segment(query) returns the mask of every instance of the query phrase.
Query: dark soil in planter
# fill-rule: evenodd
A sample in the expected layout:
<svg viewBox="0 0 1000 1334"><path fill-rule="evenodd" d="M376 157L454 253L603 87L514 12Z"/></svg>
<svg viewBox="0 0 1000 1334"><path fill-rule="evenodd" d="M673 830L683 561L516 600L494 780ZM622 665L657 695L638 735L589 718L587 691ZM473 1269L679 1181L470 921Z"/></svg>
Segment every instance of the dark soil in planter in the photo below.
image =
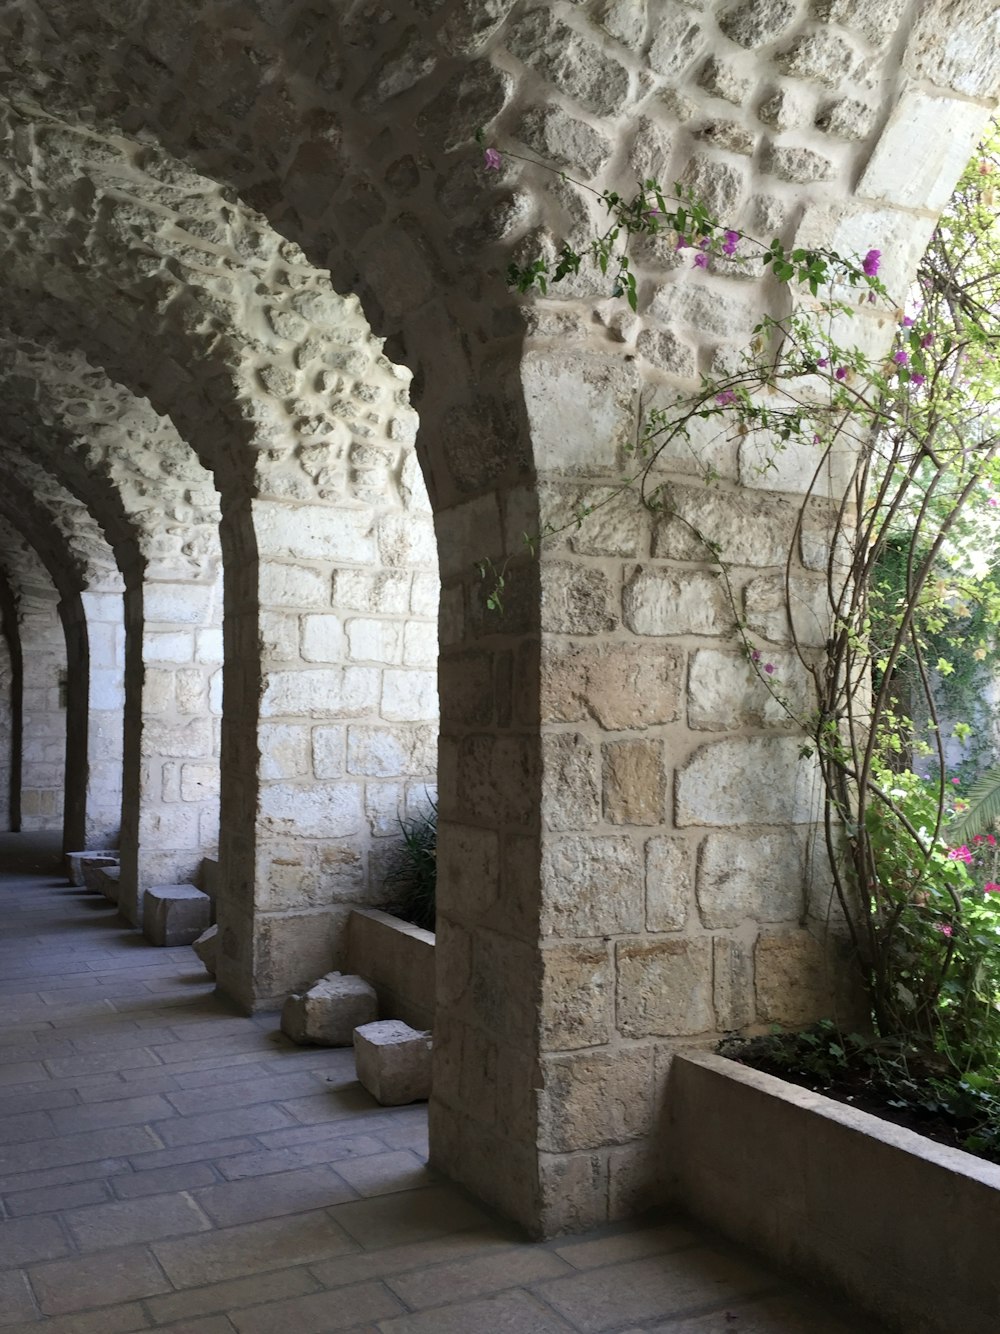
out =
<svg viewBox="0 0 1000 1334"><path fill-rule="evenodd" d="M994 1083L992 1089L975 1087L956 1075L941 1057L906 1054L859 1035L843 1036L830 1024L822 1024L801 1033L778 1033L749 1038L726 1038L717 1048L718 1054L900 1125L947 1146L964 1150L995 1163L1000 1163L1000 1088Z"/></svg>

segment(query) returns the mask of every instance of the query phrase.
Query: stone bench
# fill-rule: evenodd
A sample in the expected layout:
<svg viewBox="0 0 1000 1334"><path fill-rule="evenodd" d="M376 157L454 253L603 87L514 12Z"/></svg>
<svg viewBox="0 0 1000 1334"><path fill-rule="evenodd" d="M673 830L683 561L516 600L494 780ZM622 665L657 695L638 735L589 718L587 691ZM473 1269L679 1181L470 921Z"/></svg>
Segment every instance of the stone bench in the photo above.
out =
<svg viewBox="0 0 1000 1334"><path fill-rule="evenodd" d="M151 886L143 895L143 934L153 945L170 947L191 944L210 926L211 912L211 899L191 884Z"/></svg>
<svg viewBox="0 0 1000 1334"><path fill-rule="evenodd" d="M98 867L94 872L94 878L96 889L111 903L117 907L119 901L120 883L120 866L115 864Z"/></svg>
<svg viewBox="0 0 1000 1334"><path fill-rule="evenodd" d="M71 885L80 886L85 885L83 862L95 859L109 859L113 863L117 863L119 858L118 850L110 849L69 852L65 854L68 881Z"/></svg>
<svg viewBox="0 0 1000 1334"><path fill-rule="evenodd" d="M415 1030L400 1020L382 1020L358 1027L354 1033L355 1064L359 1081L381 1105L393 1106L429 1099L431 1090L432 1034L427 1031Z"/></svg>
<svg viewBox="0 0 1000 1334"><path fill-rule="evenodd" d="M119 866L119 858L117 853L109 853L107 854L89 854L81 858L80 867L84 886L92 892L99 893L104 892L98 879L98 873L106 868Z"/></svg>

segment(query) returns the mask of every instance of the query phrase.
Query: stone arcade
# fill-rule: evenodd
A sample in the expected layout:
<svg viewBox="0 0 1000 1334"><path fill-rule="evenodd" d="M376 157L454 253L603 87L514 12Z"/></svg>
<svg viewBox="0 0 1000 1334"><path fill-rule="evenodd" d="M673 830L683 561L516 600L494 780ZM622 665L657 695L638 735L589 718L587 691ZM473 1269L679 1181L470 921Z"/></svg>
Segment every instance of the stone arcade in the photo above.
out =
<svg viewBox="0 0 1000 1334"><path fill-rule="evenodd" d="M18 829L64 826L67 849L121 847L120 910L136 926L145 889L197 878L203 857L217 858L218 986L245 1009L266 1008L342 964L349 906L376 905L398 817L440 802L438 996L431 1112L431 1162L537 1235L624 1217L669 1193L671 1164L658 1149L672 1051L750 1023L806 1021L827 1009L844 965L822 928L825 884L809 838L817 795L794 738L753 694L714 575L681 533L620 501L531 560L521 537L617 479L642 409L696 386L698 374L737 350L775 291L735 268L698 272L655 244L643 250L635 316L586 275L546 300L513 298L501 280L508 259L587 232L598 214L581 189L515 160L486 175L475 130L501 149L539 154L589 184L627 187L641 174L689 184L726 221L756 234L884 253L887 286L900 293L998 96L998 13L987 0L586 0L353 0L218 0L9 0L0 6L0 572L6 712L0 720L0 804ZM665 464L682 508L722 533L749 624L779 654L788 632L774 604L808 460L763 478L732 439L706 441L722 485L707 493L680 451ZM805 600L821 578L824 515L819 511L793 575ZM476 561L509 562L503 617L490 611ZM888 346L892 321L864 310L857 322L866 347Z"/></svg>

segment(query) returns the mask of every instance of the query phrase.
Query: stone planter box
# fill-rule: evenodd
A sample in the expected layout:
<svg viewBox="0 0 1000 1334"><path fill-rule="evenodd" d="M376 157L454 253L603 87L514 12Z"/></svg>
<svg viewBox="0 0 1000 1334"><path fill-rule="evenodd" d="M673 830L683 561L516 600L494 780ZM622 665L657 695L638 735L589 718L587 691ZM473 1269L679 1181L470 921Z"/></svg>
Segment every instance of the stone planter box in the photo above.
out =
<svg viewBox="0 0 1000 1334"><path fill-rule="evenodd" d="M674 1197L688 1212L800 1274L834 1286L900 1334L995 1334L1000 1328L1000 1272L996 1260L1000 1221L1000 1167L799 1087L711 1054L676 1055L670 1072L669 1163Z"/></svg>
<svg viewBox="0 0 1000 1334"><path fill-rule="evenodd" d="M434 1025L435 983L434 935L380 910L354 909L351 913L348 928L346 972L361 976L375 988L378 997L380 1019L401 1019L415 1029L432 1030Z"/></svg>

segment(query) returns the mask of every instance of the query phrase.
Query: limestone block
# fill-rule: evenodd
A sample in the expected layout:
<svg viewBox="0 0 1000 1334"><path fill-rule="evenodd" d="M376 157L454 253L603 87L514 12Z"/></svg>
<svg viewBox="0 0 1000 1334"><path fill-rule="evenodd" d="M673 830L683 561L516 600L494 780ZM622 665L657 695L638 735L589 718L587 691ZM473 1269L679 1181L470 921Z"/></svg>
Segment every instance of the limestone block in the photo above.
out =
<svg viewBox="0 0 1000 1334"><path fill-rule="evenodd" d="M643 728L676 720L679 710L684 658L682 651L667 647L649 647L625 644L596 648L571 647L566 649L543 646L541 694L541 716L543 722L576 722L593 718L605 729L618 731Z"/></svg>
<svg viewBox="0 0 1000 1334"><path fill-rule="evenodd" d="M757 116L763 123L780 132L803 126L809 118L810 114L809 104L803 94L802 90L797 87L782 87L777 89L762 103L757 112Z"/></svg>
<svg viewBox="0 0 1000 1334"><path fill-rule="evenodd" d="M611 823L622 825L657 825L663 823L666 788L662 743L658 741L634 740L606 743L603 747L603 806L605 818Z"/></svg>
<svg viewBox="0 0 1000 1334"><path fill-rule="evenodd" d="M806 147L770 144L762 157L761 166L763 171L789 182L805 184L833 179L836 173L835 164L829 158Z"/></svg>
<svg viewBox="0 0 1000 1334"><path fill-rule="evenodd" d="M687 918L688 906L692 899L694 882L691 866L692 859L685 841L677 838L655 837L646 842L646 929L652 932L674 931L683 929Z"/></svg>
<svg viewBox="0 0 1000 1334"><path fill-rule="evenodd" d="M192 944L210 925L211 903L209 897L190 884L155 886L145 891L143 898L143 933L153 945L171 947Z"/></svg>
<svg viewBox="0 0 1000 1334"><path fill-rule="evenodd" d="M732 40L742 46L749 48L765 45L777 39L788 27L796 16L797 6L790 0L749 0L725 12L718 21L722 31Z"/></svg>
<svg viewBox="0 0 1000 1334"><path fill-rule="evenodd" d="M853 73L857 60L856 53L845 39L830 29L825 29L797 38L787 51L776 56L776 63L786 74L796 77L815 80L831 87L836 87Z"/></svg>
<svg viewBox="0 0 1000 1334"><path fill-rule="evenodd" d="M743 68L735 62L710 56L706 61L698 76L698 84L713 96L719 97L736 105L741 105L748 97L753 86L753 80L743 72Z"/></svg>
<svg viewBox="0 0 1000 1334"><path fill-rule="evenodd" d="M102 850L70 852L66 853L67 879L71 885L80 886L85 885L83 865L85 859L105 858L108 864L116 864L118 860L118 853L114 850Z"/></svg>
<svg viewBox="0 0 1000 1334"><path fill-rule="evenodd" d="M776 825L812 823L818 816L822 791L815 760L800 756L801 742L797 737L754 737L722 740L698 748L677 775L675 822L679 825L735 826L740 825Z"/></svg>
<svg viewBox="0 0 1000 1334"><path fill-rule="evenodd" d="M639 566L635 571L623 590L623 620L630 630L639 635L720 635L728 633L732 626L733 614L727 604L723 588L715 575L702 572L678 574L675 570Z"/></svg>
<svg viewBox="0 0 1000 1334"><path fill-rule="evenodd" d="M549 840L543 849L542 870L543 903L541 927L543 936L568 936L593 937L641 930L644 915L642 870L636 849L627 836L576 837Z"/></svg>
<svg viewBox="0 0 1000 1334"><path fill-rule="evenodd" d="M218 925L212 925L192 942L192 947L211 977L215 977L216 972L218 949Z"/></svg>
<svg viewBox="0 0 1000 1334"><path fill-rule="evenodd" d="M532 150L547 159L580 168L586 176L592 176L604 166L612 152L612 143L606 136L557 107L528 109L515 129L514 134Z"/></svg>
<svg viewBox="0 0 1000 1334"><path fill-rule="evenodd" d="M762 657L761 666L773 666L774 672L768 675L775 685L773 695L744 654L738 652L703 649L692 655L688 684L688 724L693 730L732 731L744 726L788 725L791 716L802 719L808 714L812 702L811 682L802 663L795 654L768 650Z"/></svg>
<svg viewBox="0 0 1000 1334"><path fill-rule="evenodd" d="M431 1090L432 1039L430 1032L417 1030L399 1020L386 1020L367 1023L354 1029L353 1039L358 1080L381 1105L395 1106L429 1099Z"/></svg>
<svg viewBox="0 0 1000 1334"><path fill-rule="evenodd" d="M886 200L894 204L938 211L945 206L984 126L984 109L976 104L914 91L904 94L896 105L858 185L859 196Z"/></svg>
<svg viewBox="0 0 1000 1334"><path fill-rule="evenodd" d="M649 52L649 63L654 70L670 79L676 78L692 61L704 46L707 39L705 31L687 7L674 3L667 4L660 8L655 26L656 35Z"/></svg>
<svg viewBox="0 0 1000 1334"><path fill-rule="evenodd" d="M539 471L585 473L616 471L621 450L631 442L634 425L634 400L638 381L633 367L605 358L545 353L528 353L522 363L525 403Z"/></svg>
<svg viewBox="0 0 1000 1334"><path fill-rule="evenodd" d="M83 879L83 883L87 889L93 892L101 892L97 876L98 871L104 867L115 866L119 865L119 856L117 852L103 854L99 853L91 854L83 854L80 858L80 869Z"/></svg>
<svg viewBox="0 0 1000 1334"><path fill-rule="evenodd" d="M106 865L95 869L94 876L97 888L110 903L117 905L119 901L119 893L120 867L116 865Z"/></svg>
<svg viewBox="0 0 1000 1334"><path fill-rule="evenodd" d="M543 564L541 571L541 627L543 632L583 634L607 632L616 628L617 620L610 608L612 590L608 578L601 570L561 563Z"/></svg>
<svg viewBox="0 0 1000 1334"><path fill-rule="evenodd" d="M542 742L543 781L546 798L544 806L544 819L547 828L554 831L582 829L595 824L599 817L599 807L595 757L593 748L585 736L576 732L544 735Z"/></svg>
<svg viewBox="0 0 1000 1334"><path fill-rule="evenodd" d="M748 919L759 922L797 922L804 912L804 886L802 848L794 832L752 836L718 833L707 835L699 854L697 889L699 909L704 926L711 928L734 927Z"/></svg>
<svg viewBox="0 0 1000 1334"><path fill-rule="evenodd" d="M625 67L602 52L600 48L560 21L546 9L536 9L522 18L509 32L507 45L512 54L537 70L567 96L597 115L615 115L628 98L629 76Z"/></svg>
<svg viewBox="0 0 1000 1334"><path fill-rule="evenodd" d="M609 946L604 942L558 944L543 950L543 1004L541 1016L543 1044L547 1050L574 1049L607 1043L611 1037L614 988L614 973Z"/></svg>
<svg viewBox="0 0 1000 1334"><path fill-rule="evenodd" d="M564 1152L629 1142L649 1132L652 1120L653 1065L651 1048L633 1047L613 1051L588 1051L549 1057L542 1062L543 1087L538 1093L538 1142L543 1151Z"/></svg>
<svg viewBox="0 0 1000 1334"><path fill-rule="evenodd" d="M804 576L794 577L787 588L784 576L761 576L748 583L744 590L744 609L745 621L751 632L771 642L787 641L791 638L790 611L795 638L801 646L821 647L826 644L833 618L826 582Z"/></svg>
<svg viewBox="0 0 1000 1334"><path fill-rule="evenodd" d="M617 1022L620 1033L627 1037L691 1035L714 1029L714 1011L712 1003L712 959L711 942L707 937L693 940L671 937L618 943L617 950Z"/></svg>
<svg viewBox="0 0 1000 1334"><path fill-rule="evenodd" d="M362 978L334 971L321 978L305 992L291 994L285 1002L281 1014L281 1030L295 1043L328 1046L350 1046L355 1028L377 1020L378 1006L375 989Z"/></svg>

